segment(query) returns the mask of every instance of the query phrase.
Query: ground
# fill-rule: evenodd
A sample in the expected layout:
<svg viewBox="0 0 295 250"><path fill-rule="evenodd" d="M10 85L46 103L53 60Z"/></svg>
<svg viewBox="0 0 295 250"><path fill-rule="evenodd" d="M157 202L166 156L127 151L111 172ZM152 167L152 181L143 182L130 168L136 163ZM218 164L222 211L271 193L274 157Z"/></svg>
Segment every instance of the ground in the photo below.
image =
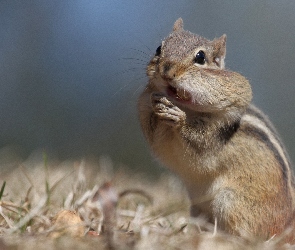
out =
<svg viewBox="0 0 295 250"><path fill-rule="evenodd" d="M267 242L252 238L244 239L228 235L218 231L215 226L207 223L204 218L189 218L189 201L184 188L179 180L173 175L165 174L156 180L152 180L144 174L135 173L127 169L120 168L114 169L111 162L106 157L96 162L85 160L48 163L47 158L44 154L42 160L36 161L26 161L1 168L0 183L0 249L6 250L27 249L203 249L295 249L295 246L281 245L279 237L275 237Z"/></svg>

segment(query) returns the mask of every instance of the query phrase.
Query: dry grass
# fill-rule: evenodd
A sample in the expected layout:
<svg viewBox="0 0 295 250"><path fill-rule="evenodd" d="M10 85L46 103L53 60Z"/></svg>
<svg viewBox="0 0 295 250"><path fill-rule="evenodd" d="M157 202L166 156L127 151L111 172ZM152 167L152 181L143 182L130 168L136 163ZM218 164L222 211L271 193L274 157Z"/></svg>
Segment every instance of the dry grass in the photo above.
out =
<svg viewBox="0 0 295 250"><path fill-rule="evenodd" d="M31 161L24 162L14 169L1 171L0 188L0 249L203 249L295 249L287 245L279 246L279 239L275 238L265 242L253 239L243 239L216 232L214 227L201 218L193 219L188 216L189 203L184 189L178 180L172 176L167 175L154 182L126 170L118 170L114 172L109 161L103 160L98 163L84 161L78 162L67 162L48 165L46 158L38 163Z"/></svg>

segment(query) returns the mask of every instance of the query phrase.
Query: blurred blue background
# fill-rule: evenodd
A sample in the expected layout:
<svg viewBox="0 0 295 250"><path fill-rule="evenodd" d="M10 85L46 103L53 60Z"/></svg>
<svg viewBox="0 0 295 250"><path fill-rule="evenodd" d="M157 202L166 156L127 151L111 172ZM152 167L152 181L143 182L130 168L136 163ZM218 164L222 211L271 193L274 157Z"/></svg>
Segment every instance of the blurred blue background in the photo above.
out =
<svg viewBox="0 0 295 250"><path fill-rule="evenodd" d="M136 110L137 97L146 84L145 67L161 41L171 30L174 22L178 17L182 17L186 29L211 39L226 33L228 37L227 48L226 67L241 73L249 79L252 85L254 94L254 103L267 113L279 131L293 160L295 159L295 83L295 1L258 0L254 1L187 0L183 1L166 0L162 1L65 0L61 1L35 0L28 1L0 0L0 145L2 149L0 156L5 158L6 152L14 152L24 158L36 149L45 150L51 155L59 159L108 156L115 162L146 171L156 169L156 163L152 158L140 130Z"/></svg>

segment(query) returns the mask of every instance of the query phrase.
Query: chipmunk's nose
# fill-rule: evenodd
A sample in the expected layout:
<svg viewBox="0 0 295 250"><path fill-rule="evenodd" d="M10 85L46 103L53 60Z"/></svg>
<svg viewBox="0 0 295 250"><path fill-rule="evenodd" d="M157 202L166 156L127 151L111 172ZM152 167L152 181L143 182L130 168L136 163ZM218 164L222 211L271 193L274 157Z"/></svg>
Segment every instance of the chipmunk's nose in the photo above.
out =
<svg viewBox="0 0 295 250"><path fill-rule="evenodd" d="M170 62L165 62L162 66L161 75L163 79L168 80L173 80L171 79L175 78L175 70L172 68L174 68L172 63Z"/></svg>

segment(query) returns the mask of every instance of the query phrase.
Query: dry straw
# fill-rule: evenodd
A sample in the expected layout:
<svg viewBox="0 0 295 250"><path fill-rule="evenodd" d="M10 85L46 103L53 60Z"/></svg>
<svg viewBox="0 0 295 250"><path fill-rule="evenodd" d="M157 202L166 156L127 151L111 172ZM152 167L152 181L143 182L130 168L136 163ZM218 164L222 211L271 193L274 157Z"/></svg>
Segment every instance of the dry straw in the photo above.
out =
<svg viewBox="0 0 295 250"><path fill-rule="evenodd" d="M164 175L155 182L126 170L113 171L111 162L103 159L96 163L84 161L78 162L67 162L49 165L45 156L42 162L34 162L28 161L11 170L2 170L0 181L0 231L0 249L135 249L268 249L295 249L295 247L287 245L280 245L280 238L275 236L266 242L256 239L235 237L218 232L216 225L209 225L204 218L189 218L189 203L184 189L179 181L175 177L168 175Z"/></svg>

